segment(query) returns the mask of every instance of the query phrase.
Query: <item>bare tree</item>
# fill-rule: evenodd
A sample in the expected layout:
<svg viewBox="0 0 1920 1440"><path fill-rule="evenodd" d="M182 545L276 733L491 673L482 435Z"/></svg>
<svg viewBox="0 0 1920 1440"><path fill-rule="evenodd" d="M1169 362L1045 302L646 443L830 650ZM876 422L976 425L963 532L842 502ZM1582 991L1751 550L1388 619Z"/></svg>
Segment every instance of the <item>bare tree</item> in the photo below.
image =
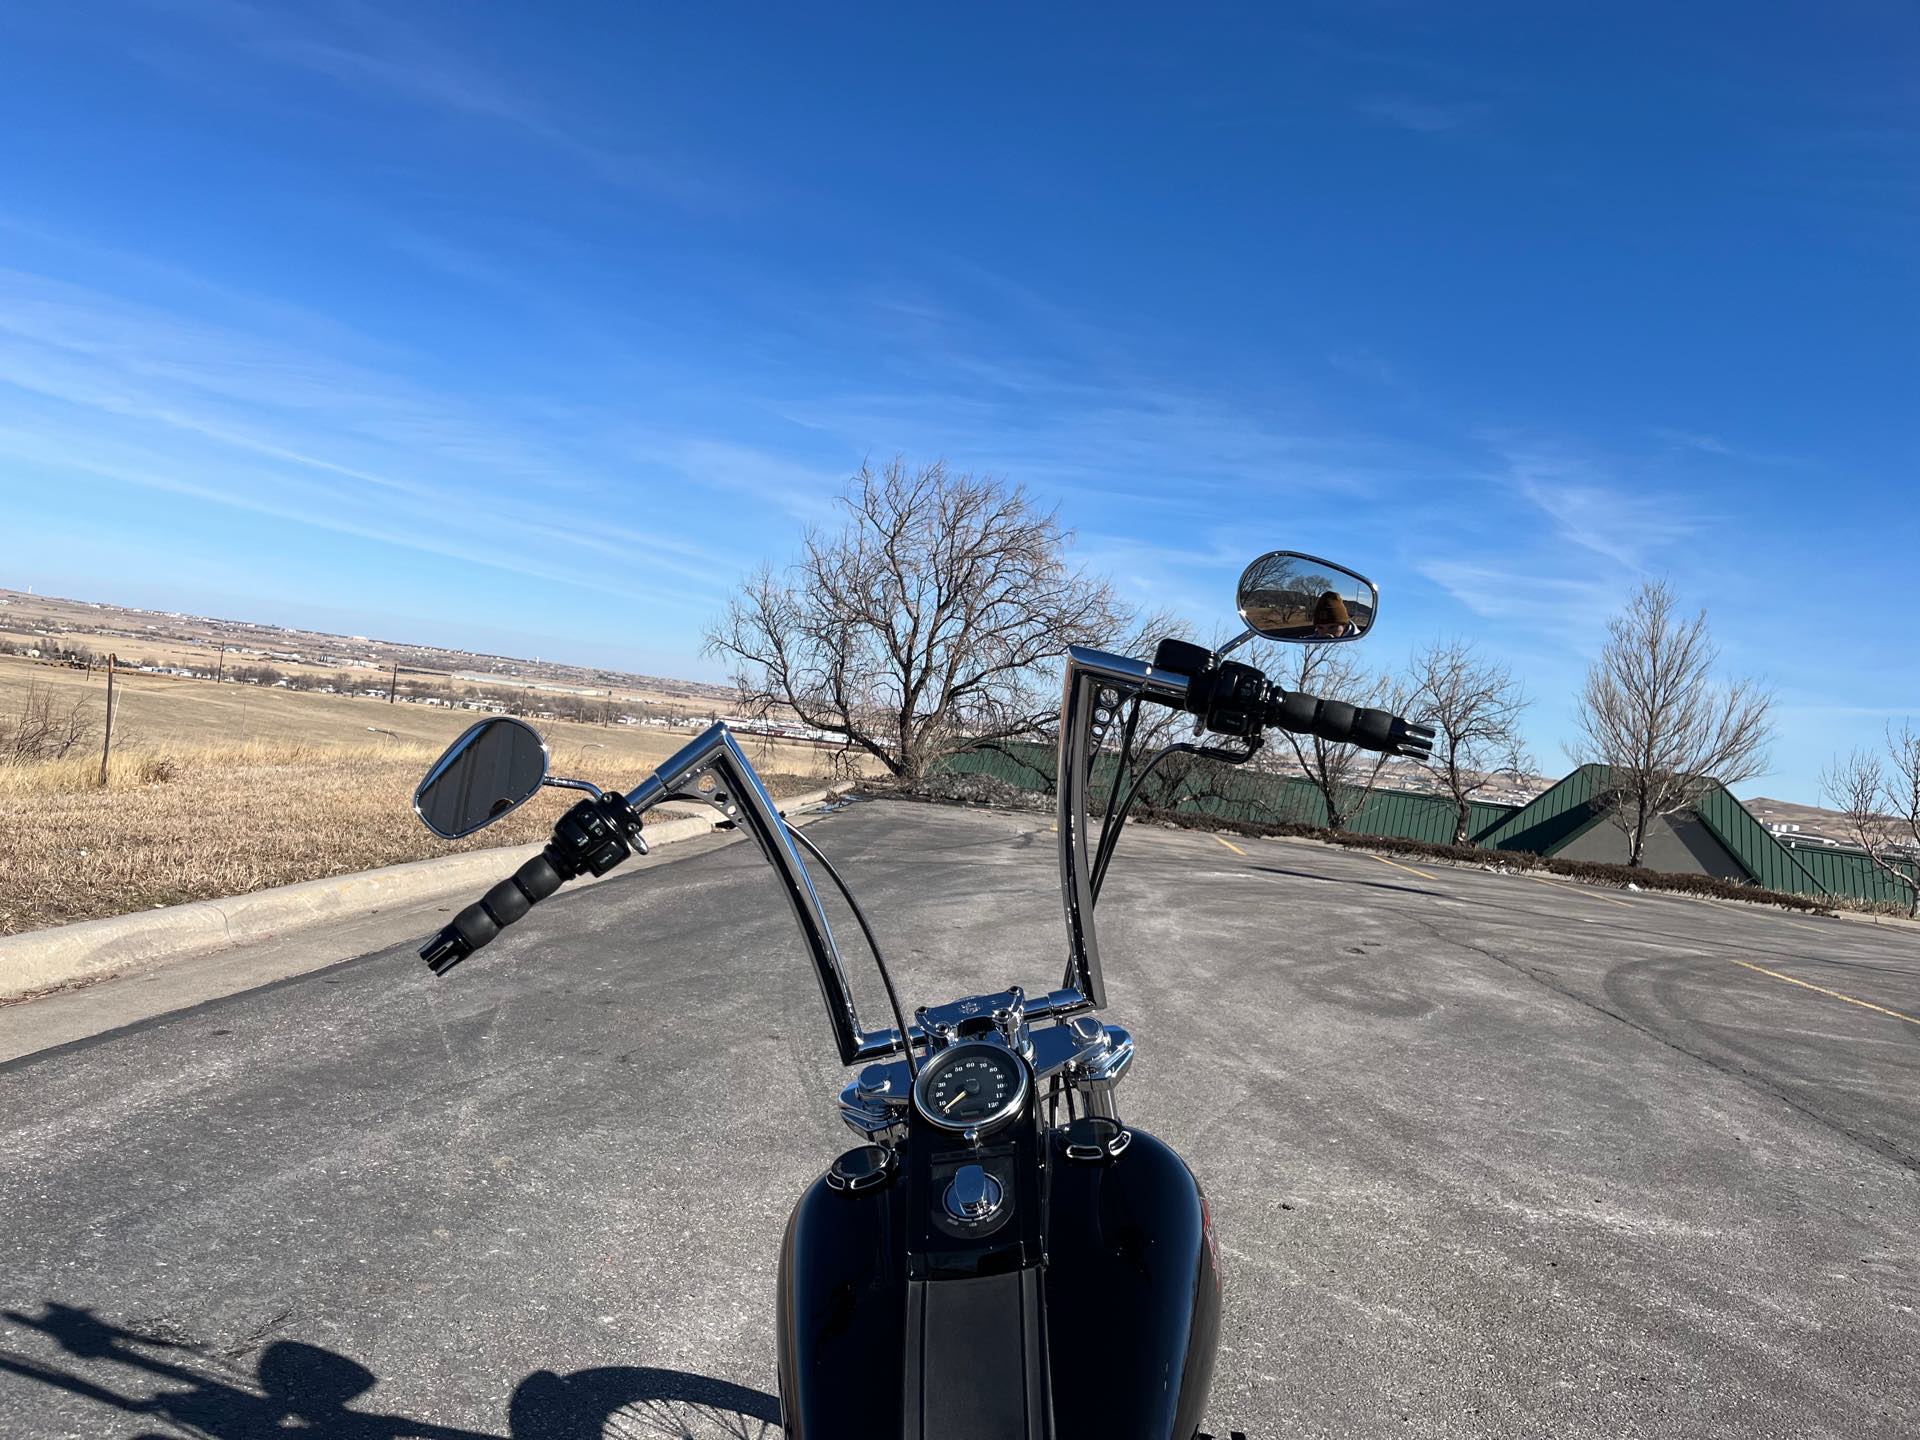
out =
<svg viewBox="0 0 1920 1440"><path fill-rule="evenodd" d="M1629 866L1641 866L1648 834L1656 819L1692 806L1715 781L1727 786L1764 772L1771 733L1772 694L1748 679L1718 682L1712 673L1720 655L1709 634L1704 609L1689 620L1677 615L1675 595L1665 582L1643 582L1625 612L1609 621L1609 641L1590 669L1578 703L1577 720L1581 738L1572 749L1576 761L1609 766L1612 780L1601 800L1628 837Z"/></svg>
<svg viewBox="0 0 1920 1440"><path fill-rule="evenodd" d="M836 532L809 531L799 560L783 577L763 567L706 636L706 651L731 660L744 705L757 714L789 709L805 724L844 737L899 777L917 779L938 756L975 742L1041 733L1057 707L1053 664L1071 644L1101 644L1126 631L1131 619L1104 582L1070 566L1064 555L1067 533L1018 486L948 471L942 462L912 470L897 458L878 473L864 465L842 499L848 522Z"/></svg>
<svg viewBox="0 0 1920 1440"><path fill-rule="evenodd" d="M0 715L0 763L20 764L65 758L87 743L99 727L90 702L83 697L66 704L57 704L51 690L30 682L12 714Z"/></svg>
<svg viewBox="0 0 1920 1440"><path fill-rule="evenodd" d="M1920 918L1920 735L1908 721L1898 732L1887 731L1885 756L1857 749L1822 775L1823 795L1841 813L1846 837L1866 855L1873 867L1906 890L1910 917Z"/></svg>
<svg viewBox="0 0 1920 1440"><path fill-rule="evenodd" d="M1355 745L1334 743L1317 736L1281 730L1289 751L1302 773L1320 793L1328 816L1327 829L1344 832L1364 807L1377 786L1390 757ZM1303 645L1284 657L1261 656L1260 667L1282 687L1365 707L1379 707L1398 712L1406 709L1406 697L1390 678L1369 673L1342 645ZM1275 771L1272 747L1253 762L1257 769Z"/></svg>
<svg viewBox="0 0 1920 1440"><path fill-rule="evenodd" d="M1529 701L1507 667L1480 657L1471 644L1457 639L1435 641L1414 655L1407 677L1410 717L1434 727L1437 733L1432 759L1426 764L1445 787L1456 808L1454 844L1463 846L1468 840L1470 805L1474 796L1499 775L1521 776L1531 768L1519 727Z"/></svg>

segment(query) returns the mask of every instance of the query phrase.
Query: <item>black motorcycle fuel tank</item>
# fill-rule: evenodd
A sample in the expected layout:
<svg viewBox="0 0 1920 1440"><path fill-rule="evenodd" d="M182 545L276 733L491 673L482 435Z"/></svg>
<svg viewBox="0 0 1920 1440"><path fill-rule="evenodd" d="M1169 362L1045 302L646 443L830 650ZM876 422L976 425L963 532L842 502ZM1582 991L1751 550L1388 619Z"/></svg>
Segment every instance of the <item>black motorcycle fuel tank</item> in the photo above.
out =
<svg viewBox="0 0 1920 1440"><path fill-rule="evenodd" d="M1217 1249L1205 1194L1174 1150L1146 1132L1133 1129L1118 1156L1090 1162L1065 1158L1071 1132L1057 1132L1053 1141L1046 1272L1049 1356L1057 1437L1061 1440L1100 1436L1190 1440L1203 1419L1218 1342L1221 1304Z"/></svg>
<svg viewBox="0 0 1920 1440"><path fill-rule="evenodd" d="M1210 1221L1199 1186L1173 1151L1144 1132L1130 1131L1120 1153L1085 1162L1066 1158L1064 1135L1050 1141L1041 1167L1038 1141L1018 1147L1035 1183L1020 1190L1041 1203L1042 1265L1009 1234L1002 1245L975 1244L972 1273L958 1248L933 1261L915 1251L928 1243L922 1208L931 1161L911 1155L876 1182L855 1189L824 1176L808 1189L793 1212L782 1247L779 1282L779 1364L782 1407L789 1440L1083 1440L1189 1440L1201 1421L1218 1337L1220 1294Z"/></svg>

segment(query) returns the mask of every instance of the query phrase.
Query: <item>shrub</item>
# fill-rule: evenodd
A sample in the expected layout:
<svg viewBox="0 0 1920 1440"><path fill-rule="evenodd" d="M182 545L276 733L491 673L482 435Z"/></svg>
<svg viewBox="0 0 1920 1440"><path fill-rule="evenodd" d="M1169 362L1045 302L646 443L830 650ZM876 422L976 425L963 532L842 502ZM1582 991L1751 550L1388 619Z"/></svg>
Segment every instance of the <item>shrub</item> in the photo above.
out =
<svg viewBox="0 0 1920 1440"><path fill-rule="evenodd" d="M0 714L0 764L28 764L65 759L93 738L97 725L90 702L84 697L67 704L57 704L51 691L30 681L11 714Z"/></svg>

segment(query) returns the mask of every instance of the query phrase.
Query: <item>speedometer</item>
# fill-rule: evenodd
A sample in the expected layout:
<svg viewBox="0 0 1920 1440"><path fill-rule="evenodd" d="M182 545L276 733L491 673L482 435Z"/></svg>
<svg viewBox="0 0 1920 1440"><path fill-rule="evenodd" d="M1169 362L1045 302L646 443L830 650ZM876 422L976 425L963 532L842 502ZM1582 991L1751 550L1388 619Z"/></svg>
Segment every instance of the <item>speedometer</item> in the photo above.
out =
<svg viewBox="0 0 1920 1440"><path fill-rule="evenodd" d="M986 1041L959 1044L936 1054L923 1065L914 1090L914 1102L921 1116L933 1125L956 1133L971 1130L983 1132L996 1128L1019 1113L1028 1092L1028 1074L1025 1062L1006 1048Z"/></svg>

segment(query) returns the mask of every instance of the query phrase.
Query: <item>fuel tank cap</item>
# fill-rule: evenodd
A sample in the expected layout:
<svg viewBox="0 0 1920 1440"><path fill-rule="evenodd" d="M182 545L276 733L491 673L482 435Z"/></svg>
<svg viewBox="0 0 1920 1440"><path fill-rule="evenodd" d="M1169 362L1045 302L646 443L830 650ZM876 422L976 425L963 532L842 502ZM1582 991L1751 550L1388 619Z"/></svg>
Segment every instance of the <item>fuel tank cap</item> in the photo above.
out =
<svg viewBox="0 0 1920 1440"><path fill-rule="evenodd" d="M857 1193L879 1187L891 1179L897 1167L893 1151L877 1145L855 1147L837 1157L830 1167L826 1177L830 1187L844 1193Z"/></svg>

